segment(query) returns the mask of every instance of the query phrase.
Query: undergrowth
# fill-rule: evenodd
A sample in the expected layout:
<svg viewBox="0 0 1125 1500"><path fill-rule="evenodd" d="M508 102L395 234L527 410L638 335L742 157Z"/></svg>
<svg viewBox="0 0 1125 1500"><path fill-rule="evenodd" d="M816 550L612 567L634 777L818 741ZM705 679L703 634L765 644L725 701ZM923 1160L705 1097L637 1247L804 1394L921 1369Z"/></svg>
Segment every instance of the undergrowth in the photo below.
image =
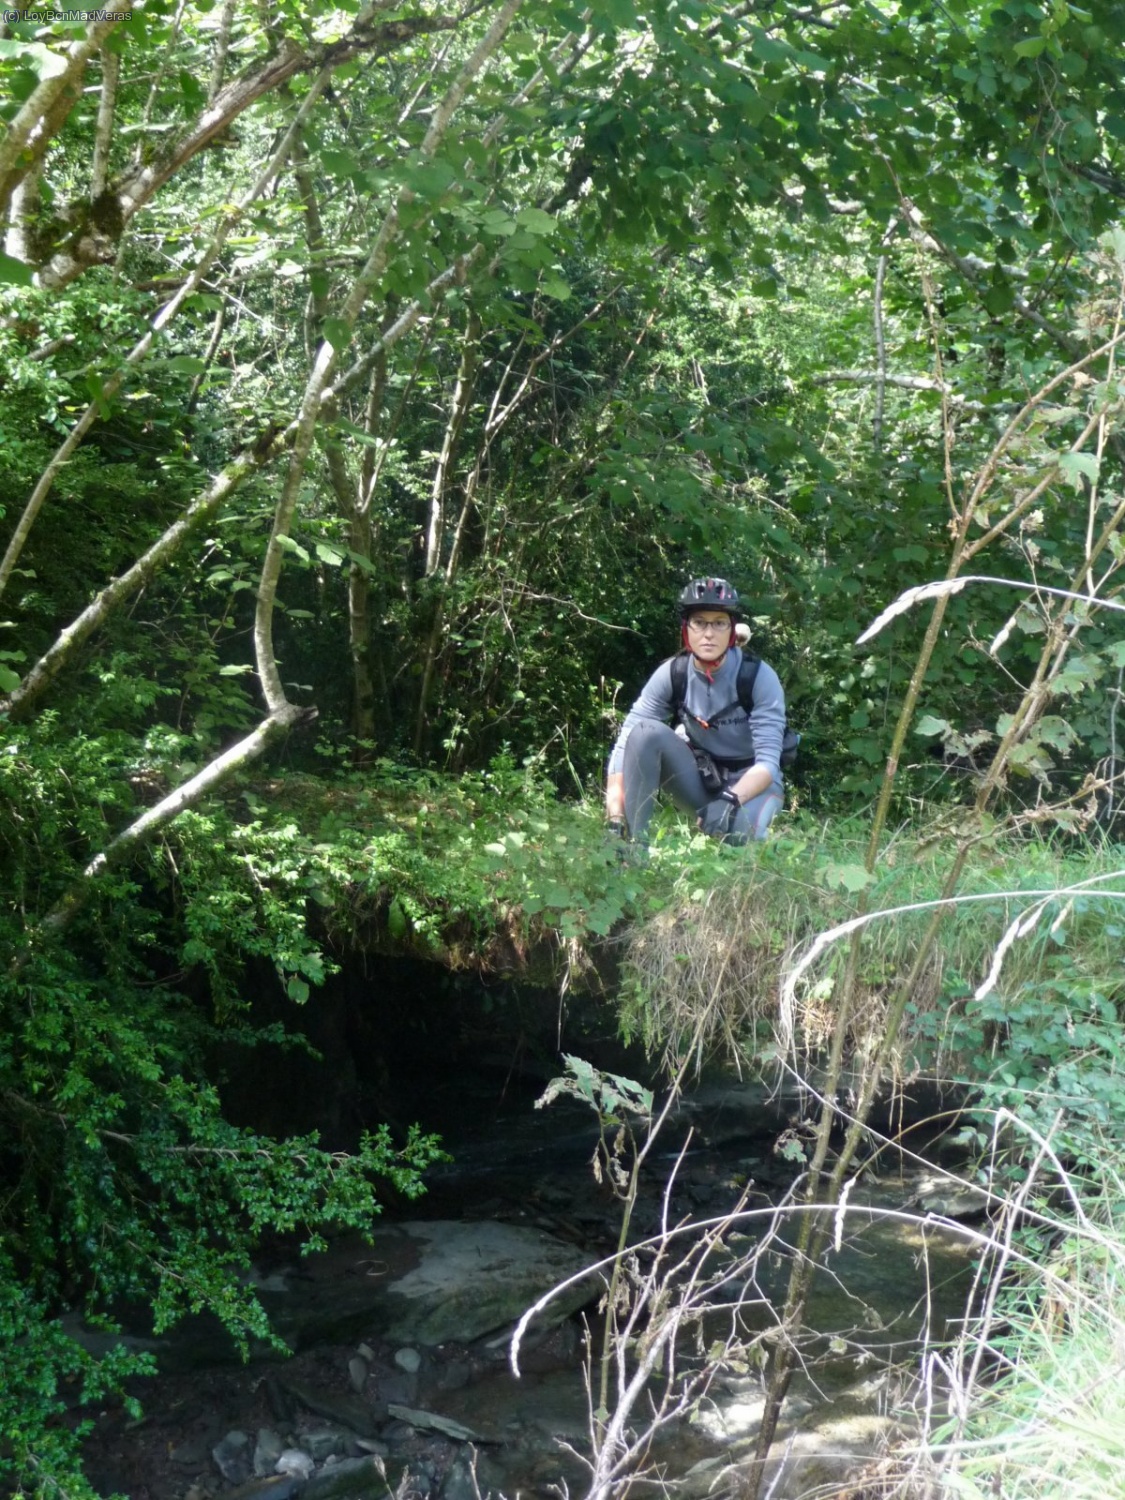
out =
<svg viewBox="0 0 1125 1500"><path fill-rule="evenodd" d="M562 802L536 774L501 756L488 771L455 779L404 771L390 764L328 778L290 776L243 792L236 803L181 820L180 847L194 851L179 870L191 956L223 969L212 944L253 923L300 1001L332 961L352 947L415 952L457 967L505 968L529 978L595 983L612 966L621 1030L675 1067L690 1036L700 1064L717 1054L758 1067L816 1060L835 1023L834 995L846 958L846 943L829 946L795 989L791 1014L779 1003L782 969L820 934L855 917L862 894L872 915L864 929L849 1046L857 1059L879 1043L887 1000L912 960L949 866L949 845L930 831L903 828L888 840L874 877L862 868L863 831L855 825L786 819L767 842L735 850L705 838L674 813L663 814L646 863L622 860L622 847L605 837L600 808L592 801ZM895 1056L897 1076L972 1083L988 1105L1042 1113L1045 1082L1065 1112L1105 1129L1122 1109L1119 1028L1121 923L1114 900L1125 887L1118 846L1065 836L1005 836L998 830L978 839L936 946L911 998ZM1086 888L1047 902L1038 923L1011 945L989 994L977 996L1003 934L1044 892ZM710 1025L702 1035L697 1021L706 1003ZM305 914L313 908L323 915L311 928ZM311 934L323 926L326 946Z"/></svg>
<svg viewBox="0 0 1125 1500"><path fill-rule="evenodd" d="M1056 1132L1043 1135L1008 1120L1027 1147L1031 1159L1024 1182L1014 1189L1002 1168L1006 1200L983 1243L975 1297L961 1337L946 1351L933 1351L924 1381L931 1417L924 1425L924 1440L893 1493L941 1495L944 1500L1056 1500L1102 1500L1125 1493L1125 1447L1120 1418L1120 1372L1125 1354L1125 1224L1122 1220L1123 1164L1119 1139L1100 1138L1097 1169L1075 1172L1058 1154Z"/></svg>

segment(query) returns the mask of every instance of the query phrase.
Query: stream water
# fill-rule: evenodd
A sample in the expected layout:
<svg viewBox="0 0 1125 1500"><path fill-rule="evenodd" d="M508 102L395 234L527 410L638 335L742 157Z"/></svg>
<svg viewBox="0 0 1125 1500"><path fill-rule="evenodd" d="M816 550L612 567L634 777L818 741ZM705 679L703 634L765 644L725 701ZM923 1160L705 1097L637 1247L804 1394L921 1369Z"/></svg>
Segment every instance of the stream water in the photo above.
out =
<svg viewBox="0 0 1125 1500"><path fill-rule="evenodd" d="M90 1446L91 1471L98 1486L142 1500L197 1500L219 1493L290 1500L306 1481L251 1477L263 1441L291 1452L320 1454L306 1500L360 1493L472 1500L475 1483L483 1496L583 1495L589 1479L576 1453L588 1452L591 1404L584 1372L587 1349L598 1350L603 1325L594 1304L532 1340L518 1381L508 1369L506 1332L411 1346L360 1321L351 1338L302 1336L291 1364L232 1366L204 1339L139 1392L148 1415L138 1426L116 1409L102 1414ZM965 1238L952 1226L903 1222L884 1213L925 1198L927 1169L887 1158L857 1183L813 1294L801 1368L786 1404L771 1480L773 1500L784 1500L841 1477L878 1448L914 1376L921 1339L942 1339L963 1315L971 1268ZM620 1224L620 1201L592 1169L597 1123L584 1107L566 1100L537 1112L532 1090L510 1091L483 1116L464 1090L460 1109L449 1099L447 1141L454 1159L431 1174L428 1197L408 1212L440 1238L453 1225L501 1224L536 1233L595 1260L614 1249ZM736 1344L692 1412L657 1434L648 1456L652 1472L683 1500L737 1493L737 1473L753 1446L764 1399L755 1336L771 1325L783 1297L794 1227L788 1226L771 1249L725 1284L710 1313L679 1342L677 1359L687 1371L700 1368L702 1351L736 1334ZM667 1128L666 1146L642 1176L634 1220L634 1239L650 1234L664 1217L671 1224L725 1214L746 1189L748 1208L762 1210L784 1193L795 1169L774 1150L790 1116L759 1087L731 1082L697 1091ZM265 1264L261 1283L293 1302L310 1296L314 1277ZM354 1268L368 1266L362 1246L340 1246L321 1280L343 1286ZM751 1253L758 1225L746 1223L710 1264ZM427 1413L478 1436L473 1447L427 1422ZM233 1439L235 1458L224 1466L215 1455Z"/></svg>

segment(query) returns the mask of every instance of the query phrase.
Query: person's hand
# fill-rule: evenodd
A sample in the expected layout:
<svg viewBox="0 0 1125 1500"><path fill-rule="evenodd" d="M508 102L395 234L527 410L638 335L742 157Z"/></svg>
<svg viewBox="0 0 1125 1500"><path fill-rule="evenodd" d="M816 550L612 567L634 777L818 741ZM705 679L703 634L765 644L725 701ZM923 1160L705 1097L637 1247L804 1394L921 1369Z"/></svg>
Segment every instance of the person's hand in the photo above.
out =
<svg viewBox="0 0 1125 1500"><path fill-rule="evenodd" d="M722 840L729 835L741 803L738 796L728 787L716 798L706 804L701 811L697 824L706 835Z"/></svg>

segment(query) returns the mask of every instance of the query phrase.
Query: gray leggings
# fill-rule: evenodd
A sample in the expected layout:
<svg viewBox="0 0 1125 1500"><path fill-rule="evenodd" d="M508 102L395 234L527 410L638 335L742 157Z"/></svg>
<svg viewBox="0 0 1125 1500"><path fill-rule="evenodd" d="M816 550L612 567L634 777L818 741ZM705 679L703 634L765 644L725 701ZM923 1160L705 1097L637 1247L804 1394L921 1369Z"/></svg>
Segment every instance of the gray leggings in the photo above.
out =
<svg viewBox="0 0 1125 1500"><path fill-rule="evenodd" d="M679 806L697 814L714 796L704 787L691 747L666 724L645 720L633 726L624 747L623 764L626 821L632 838L643 841L659 790L668 792ZM776 779L770 787L745 803L737 813L727 841L741 845L765 837L774 816L783 804L783 787ZM728 785L737 780L741 772L730 774Z"/></svg>

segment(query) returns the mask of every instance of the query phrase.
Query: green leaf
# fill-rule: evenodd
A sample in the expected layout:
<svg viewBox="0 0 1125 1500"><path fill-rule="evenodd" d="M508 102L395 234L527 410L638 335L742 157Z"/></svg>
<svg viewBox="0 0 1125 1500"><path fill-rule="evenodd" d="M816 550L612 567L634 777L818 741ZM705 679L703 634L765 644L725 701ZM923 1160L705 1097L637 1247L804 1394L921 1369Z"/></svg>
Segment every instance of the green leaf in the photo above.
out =
<svg viewBox="0 0 1125 1500"><path fill-rule="evenodd" d="M792 50L788 43L769 36L759 30L755 29L751 45L751 49L756 57L765 64L787 62L792 55Z"/></svg>
<svg viewBox="0 0 1125 1500"><path fill-rule="evenodd" d="M395 897L388 910L387 922L389 935L396 940L402 938L407 932L409 928L409 920L406 912L399 900Z"/></svg>
<svg viewBox="0 0 1125 1500"><path fill-rule="evenodd" d="M105 420L111 415L111 409L109 403L104 394L104 385L99 375L93 369L86 372L86 385L97 408L100 419Z"/></svg>
<svg viewBox="0 0 1125 1500"><path fill-rule="evenodd" d="M289 978L286 988L289 998L297 1003L302 1004L308 1000L311 989L306 981L296 976Z"/></svg>
<svg viewBox="0 0 1125 1500"><path fill-rule="evenodd" d="M196 375L204 373L206 369L205 361L200 357L188 355L174 355L163 361L164 368L175 372Z"/></svg>
<svg viewBox="0 0 1125 1500"><path fill-rule="evenodd" d="M536 207L529 207L519 211L515 217L520 227L532 234L542 236L552 234L556 227L556 219L548 213Z"/></svg>
<svg viewBox="0 0 1125 1500"><path fill-rule="evenodd" d="M305 563L310 562L310 555L306 549L289 536L283 534L276 537L277 544L282 550L295 556Z"/></svg>
<svg viewBox="0 0 1125 1500"><path fill-rule="evenodd" d="M0 665L0 692L11 693L19 686L20 680L19 675L6 666Z"/></svg>
<svg viewBox="0 0 1125 1500"><path fill-rule="evenodd" d="M32 285L34 277L34 268L12 257L0 252L0 283L23 285Z"/></svg>
<svg viewBox="0 0 1125 1500"><path fill-rule="evenodd" d="M404 182L418 197L429 200L438 199L446 193L454 181L456 174L451 164L443 159L436 159L407 169L403 175Z"/></svg>
<svg viewBox="0 0 1125 1500"><path fill-rule="evenodd" d="M926 713L918 722L913 731L917 736L930 737L947 733L951 727L948 721Z"/></svg>
<svg viewBox="0 0 1125 1500"><path fill-rule="evenodd" d="M517 227L516 220L504 210L494 209L485 213L481 219L481 228L484 232L492 235L504 237L514 234Z"/></svg>
<svg viewBox="0 0 1125 1500"><path fill-rule="evenodd" d="M315 545L315 551L318 558L327 565L335 567L341 566L344 560L344 553L335 547L318 541Z"/></svg>
<svg viewBox="0 0 1125 1500"><path fill-rule="evenodd" d="M1079 488L1083 476L1093 484L1097 481L1099 473L1099 459L1093 454L1077 452L1062 454L1058 460L1059 471L1071 482L1075 489Z"/></svg>
<svg viewBox="0 0 1125 1500"><path fill-rule="evenodd" d="M1047 46L1047 39L1042 36L1025 39L1015 44L1012 48L1014 55L1023 58L1033 59L1041 55Z"/></svg>
<svg viewBox="0 0 1125 1500"><path fill-rule="evenodd" d="M325 339L337 353L344 351L352 340L352 330L344 319L332 317L324 319L323 328L323 335Z"/></svg>
<svg viewBox="0 0 1125 1500"><path fill-rule="evenodd" d="M829 887L840 886L852 893L860 891L876 878L861 865L828 863L825 867L822 878L824 884Z"/></svg>
<svg viewBox="0 0 1125 1500"><path fill-rule="evenodd" d="M989 286L982 299L985 308L992 317L999 317L1010 311L1015 301L1013 289L1005 281Z"/></svg>
<svg viewBox="0 0 1125 1500"><path fill-rule="evenodd" d="M57 76L66 71L67 60L40 43L20 41L8 38L0 38L0 59L6 58L15 60L32 69L41 80Z"/></svg>

